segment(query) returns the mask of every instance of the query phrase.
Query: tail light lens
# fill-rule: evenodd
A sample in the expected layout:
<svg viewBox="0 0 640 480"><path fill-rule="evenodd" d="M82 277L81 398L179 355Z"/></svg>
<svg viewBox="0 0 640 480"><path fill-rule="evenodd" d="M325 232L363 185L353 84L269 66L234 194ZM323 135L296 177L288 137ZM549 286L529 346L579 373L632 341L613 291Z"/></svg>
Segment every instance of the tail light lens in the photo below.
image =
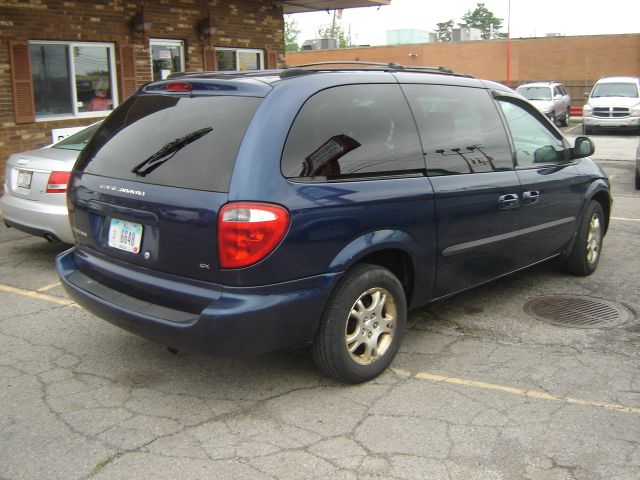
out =
<svg viewBox="0 0 640 480"><path fill-rule="evenodd" d="M66 193L70 176L70 172L53 171L50 175L48 182L47 181L46 193Z"/></svg>
<svg viewBox="0 0 640 480"><path fill-rule="evenodd" d="M283 207L273 204L253 202L239 202L225 205L219 212L218 221L218 247L219 263L221 268L242 268L256 263L263 259L276 248L283 238L289 226L290 218L288 211Z"/></svg>

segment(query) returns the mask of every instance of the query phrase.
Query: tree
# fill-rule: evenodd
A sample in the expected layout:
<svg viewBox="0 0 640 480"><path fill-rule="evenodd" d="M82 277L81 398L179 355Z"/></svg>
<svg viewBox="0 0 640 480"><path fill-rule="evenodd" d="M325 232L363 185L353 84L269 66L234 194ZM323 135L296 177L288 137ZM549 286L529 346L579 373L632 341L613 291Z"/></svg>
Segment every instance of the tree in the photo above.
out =
<svg viewBox="0 0 640 480"><path fill-rule="evenodd" d="M338 48L346 48L352 45L349 36L345 33L343 28L336 22L336 18L341 18L341 10L337 11L333 9L333 16L332 23L330 24L319 27L317 31L318 38L333 38L338 40Z"/></svg>
<svg viewBox="0 0 640 480"><path fill-rule="evenodd" d="M437 23L435 31L437 40L439 42L450 42L452 39L452 32L454 21L450 20L445 22Z"/></svg>
<svg viewBox="0 0 640 480"><path fill-rule="evenodd" d="M458 25L481 29L482 33L482 39L505 38L506 34L499 32L503 19L496 17L491 11L486 8L484 3L478 3L476 8L474 11L468 10L466 14L461 18L462 22Z"/></svg>
<svg viewBox="0 0 640 480"><path fill-rule="evenodd" d="M295 19L285 17L284 22L285 51L288 52L299 51L299 45L297 41L297 37L301 31L298 27Z"/></svg>

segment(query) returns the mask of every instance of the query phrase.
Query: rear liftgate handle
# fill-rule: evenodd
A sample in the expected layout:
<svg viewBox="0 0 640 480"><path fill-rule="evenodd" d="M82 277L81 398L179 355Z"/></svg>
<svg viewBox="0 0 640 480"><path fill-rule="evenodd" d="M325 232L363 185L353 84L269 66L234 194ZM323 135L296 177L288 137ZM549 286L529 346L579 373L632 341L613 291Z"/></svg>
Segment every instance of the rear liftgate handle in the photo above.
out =
<svg viewBox="0 0 640 480"><path fill-rule="evenodd" d="M519 199L517 194L506 194L498 197L499 209L507 209L516 208L519 204Z"/></svg>

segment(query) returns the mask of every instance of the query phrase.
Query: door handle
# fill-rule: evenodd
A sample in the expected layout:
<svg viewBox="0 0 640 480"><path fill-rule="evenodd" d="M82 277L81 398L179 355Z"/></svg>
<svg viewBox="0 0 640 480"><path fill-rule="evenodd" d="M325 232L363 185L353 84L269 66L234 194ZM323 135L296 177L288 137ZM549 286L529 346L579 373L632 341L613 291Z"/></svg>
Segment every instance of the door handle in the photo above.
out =
<svg viewBox="0 0 640 480"><path fill-rule="evenodd" d="M534 204L538 203L540 195L539 191L527 191L523 193L523 202L526 204Z"/></svg>
<svg viewBox="0 0 640 480"><path fill-rule="evenodd" d="M499 209L507 209L516 208L519 204L519 199L517 194L506 194L498 197Z"/></svg>

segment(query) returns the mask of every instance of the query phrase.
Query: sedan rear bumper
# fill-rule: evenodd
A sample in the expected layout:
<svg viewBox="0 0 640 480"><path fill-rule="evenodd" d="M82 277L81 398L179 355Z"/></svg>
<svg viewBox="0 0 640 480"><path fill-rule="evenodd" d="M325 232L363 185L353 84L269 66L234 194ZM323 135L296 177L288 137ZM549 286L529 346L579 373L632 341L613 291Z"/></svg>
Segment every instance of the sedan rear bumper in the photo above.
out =
<svg viewBox="0 0 640 480"><path fill-rule="evenodd" d="M0 211L7 225L34 235L73 244L74 240L69 222L67 209L66 205L55 205L21 198L5 193L0 199Z"/></svg>
<svg viewBox="0 0 640 480"><path fill-rule="evenodd" d="M123 329L179 350L218 356L232 356L257 354L287 348L304 346L312 342L321 319L323 310L332 289L341 274L326 274L273 285L254 287L232 288L211 284L210 295L211 303L199 312L191 312L148 302L113 289L80 271L76 261L76 248L60 253L56 260L56 269L65 289L72 299L92 313Z"/></svg>

